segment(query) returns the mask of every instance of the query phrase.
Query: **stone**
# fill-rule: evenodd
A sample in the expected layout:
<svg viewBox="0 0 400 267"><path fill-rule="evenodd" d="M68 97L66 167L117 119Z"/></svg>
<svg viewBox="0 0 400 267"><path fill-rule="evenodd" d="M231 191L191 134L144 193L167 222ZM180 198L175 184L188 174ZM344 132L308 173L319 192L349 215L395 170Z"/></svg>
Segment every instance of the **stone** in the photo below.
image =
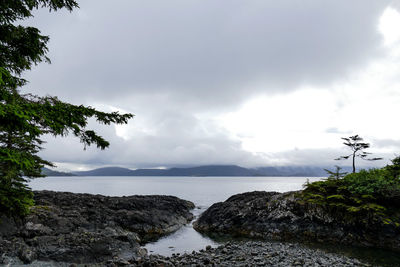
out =
<svg viewBox="0 0 400 267"><path fill-rule="evenodd" d="M21 259L23 263L28 264L32 263L36 258L36 253L31 249L26 247L21 250L19 258Z"/></svg>
<svg viewBox="0 0 400 267"><path fill-rule="evenodd" d="M203 261L204 264L210 264L211 262L209 258L204 258Z"/></svg>
<svg viewBox="0 0 400 267"><path fill-rule="evenodd" d="M137 252L137 255L140 257L146 257L144 256L148 255L147 249L145 248L139 248Z"/></svg>
<svg viewBox="0 0 400 267"><path fill-rule="evenodd" d="M336 266L340 267L351 266L364 266L357 260L342 256L308 248L305 248L298 244L272 243L265 241L251 241L249 242L238 242L229 246L227 254L222 254L223 247L218 247L211 250L207 250L200 254L196 254L196 258L192 254L174 255L168 258L172 266L220 266L224 267L237 266L266 266L270 267L279 266L295 266L294 263L301 264L296 266L318 266L315 262L316 258L325 260L325 266ZM266 250L270 252L271 257L266 260L262 256L254 257L251 252L257 252L258 255L263 255ZM152 261L143 261L140 266L161 266L163 265L154 265ZM159 255L157 257L157 264L161 264L167 258ZM236 255L233 259L231 255ZM340 260L344 264L339 264ZM284 254L285 258L281 257ZM170 266L166 264L164 266Z"/></svg>

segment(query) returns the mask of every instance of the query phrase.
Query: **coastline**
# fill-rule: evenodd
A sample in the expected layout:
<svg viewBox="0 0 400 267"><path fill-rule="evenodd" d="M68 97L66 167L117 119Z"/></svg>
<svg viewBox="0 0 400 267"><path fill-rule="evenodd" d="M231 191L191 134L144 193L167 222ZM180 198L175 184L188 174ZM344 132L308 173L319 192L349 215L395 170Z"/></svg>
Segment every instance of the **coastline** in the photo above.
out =
<svg viewBox="0 0 400 267"><path fill-rule="evenodd" d="M230 241L215 248L210 247L189 253L176 253L169 257L153 254L149 255L141 246L151 240L155 240L175 231L193 219L191 211L194 207L193 203L170 196L144 196L108 197L97 195L45 191L35 192L36 205L33 212L24 220L12 222L3 218L0 228L0 248L2 252L0 264L40 266L44 264L51 266L126 266L149 266L189 266L193 264L200 266L214 265L221 266L242 266L246 264L254 266L285 266L289 265L300 266L329 266L333 264L337 266L371 266L353 258L317 249L312 249L299 244L264 241ZM268 192L258 193L252 192L233 196L228 201L245 196L265 195L272 196L280 194ZM195 223L197 229L202 217L208 213L211 207ZM247 198L246 204L253 203ZM247 211L243 208L242 215ZM238 206L239 211L244 207Z"/></svg>

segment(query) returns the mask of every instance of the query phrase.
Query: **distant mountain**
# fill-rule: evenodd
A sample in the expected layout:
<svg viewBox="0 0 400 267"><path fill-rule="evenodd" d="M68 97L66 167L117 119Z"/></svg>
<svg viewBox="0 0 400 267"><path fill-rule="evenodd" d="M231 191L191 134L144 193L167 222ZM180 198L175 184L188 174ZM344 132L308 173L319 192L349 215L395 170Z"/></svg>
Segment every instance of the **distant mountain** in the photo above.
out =
<svg viewBox="0 0 400 267"><path fill-rule="evenodd" d="M130 175L135 176L165 176L167 170L163 169L139 169L135 170L131 170L132 174Z"/></svg>
<svg viewBox="0 0 400 267"><path fill-rule="evenodd" d="M100 168L88 171L84 171L72 172L75 174L79 176L132 176L132 170L126 168L116 167L103 167L105 168Z"/></svg>
<svg viewBox="0 0 400 267"><path fill-rule="evenodd" d="M250 168L245 168L234 165L209 165L204 166L185 168L155 169L143 169L131 170L126 168L116 167L107 167L86 171L72 172L79 176L297 176L322 177L327 176L322 167L296 166L272 167Z"/></svg>
<svg viewBox="0 0 400 267"><path fill-rule="evenodd" d="M65 172L61 172L52 170L47 168L43 168L42 170L42 174L46 176L76 176L76 174Z"/></svg>
<svg viewBox="0 0 400 267"><path fill-rule="evenodd" d="M254 176L253 170L244 168L234 165L211 165L209 166L203 166L187 168L173 168L165 170L165 176Z"/></svg>
<svg viewBox="0 0 400 267"><path fill-rule="evenodd" d="M255 171L256 175L263 176L295 176L302 177L306 176L315 177L323 177L327 176L327 174L323 167L301 166L280 166L278 167L263 167L252 169Z"/></svg>

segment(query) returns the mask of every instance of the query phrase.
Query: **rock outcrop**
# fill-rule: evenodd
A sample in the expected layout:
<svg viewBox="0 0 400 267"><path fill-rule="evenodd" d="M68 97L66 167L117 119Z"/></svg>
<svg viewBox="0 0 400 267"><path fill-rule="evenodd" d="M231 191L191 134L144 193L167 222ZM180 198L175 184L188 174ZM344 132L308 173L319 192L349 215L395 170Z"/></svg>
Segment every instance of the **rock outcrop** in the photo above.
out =
<svg viewBox="0 0 400 267"><path fill-rule="evenodd" d="M194 203L170 196L144 196L110 197L98 195L66 193L46 191L35 192L35 204L30 215L23 219L11 219L3 216L0 220L0 263L6 263L7 259L18 257L23 263L29 263L35 260L77 263L89 263L104 262L114 259L131 260L146 254L144 250L140 248L140 244L173 232L194 218L190 210L194 208Z"/></svg>
<svg viewBox="0 0 400 267"><path fill-rule="evenodd" d="M310 204L300 201L298 192L279 193L273 192L261 192L257 191L232 196L224 202L214 204L202 214L198 220L194 223L194 227L197 231L212 235L223 235L253 237L278 240L290 240L327 242L361 246L376 247L388 249L395 251L400 251L400 228L394 224L386 224L382 222L373 223L366 225L362 223L349 223L315 204Z"/></svg>

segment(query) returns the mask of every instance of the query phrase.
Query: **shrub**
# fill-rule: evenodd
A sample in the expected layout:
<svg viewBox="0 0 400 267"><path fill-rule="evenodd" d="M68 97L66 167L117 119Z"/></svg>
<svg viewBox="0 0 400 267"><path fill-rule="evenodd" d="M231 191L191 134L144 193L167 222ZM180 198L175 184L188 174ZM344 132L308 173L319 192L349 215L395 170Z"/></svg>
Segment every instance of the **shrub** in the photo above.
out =
<svg viewBox="0 0 400 267"><path fill-rule="evenodd" d="M387 166L386 167L386 168L390 173L393 177L400 179L400 156L398 156L392 160L392 164Z"/></svg>
<svg viewBox="0 0 400 267"><path fill-rule="evenodd" d="M391 222L398 226L400 222L400 178L398 174L400 159L398 158L392 161L394 164L381 169L362 170L358 173L352 173L347 175L341 179L329 179L312 183L307 183L301 195L303 201L321 205L339 220L346 220L346 222L363 223L379 222L384 223Z"/></svg>

